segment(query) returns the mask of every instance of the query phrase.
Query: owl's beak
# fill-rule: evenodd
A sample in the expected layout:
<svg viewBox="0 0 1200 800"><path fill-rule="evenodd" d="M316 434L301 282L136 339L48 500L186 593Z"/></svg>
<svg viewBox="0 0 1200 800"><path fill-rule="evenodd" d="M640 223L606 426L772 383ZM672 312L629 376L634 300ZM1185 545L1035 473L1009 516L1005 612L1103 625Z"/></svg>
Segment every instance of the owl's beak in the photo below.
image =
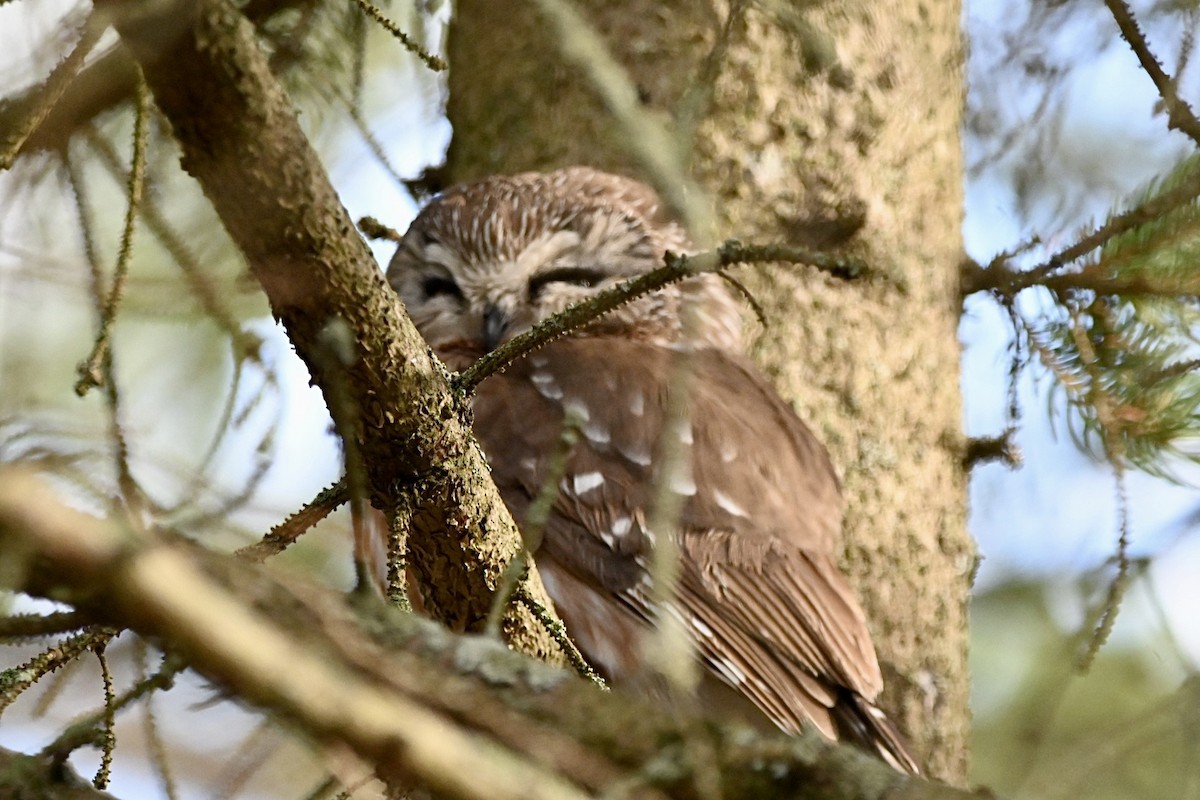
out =
<svg viewBox="0 0 1200 800"><path fill-rule="evenodd" d="M495 305L489 303L484 310L483 322L484 343L488 351L494 350L501 342L508 326L509 320L505 312Z"/></svg>

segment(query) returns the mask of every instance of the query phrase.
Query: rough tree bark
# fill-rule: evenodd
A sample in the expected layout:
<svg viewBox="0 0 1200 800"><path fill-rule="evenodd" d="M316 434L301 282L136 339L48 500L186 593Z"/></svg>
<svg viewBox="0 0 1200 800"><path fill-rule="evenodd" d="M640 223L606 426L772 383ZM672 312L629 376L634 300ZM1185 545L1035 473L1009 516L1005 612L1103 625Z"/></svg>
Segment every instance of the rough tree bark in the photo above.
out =
<svg viewBox="0 0 1200 800"><path fill-rule="evenodd" d="M678 132L698 120L687 148L693 174L714 198L720 234L753 240L784 240L854 252L889 277L870 285L840 285L789 266L757 271L746 279L771 323L756 342L756 357L828 445L843 475L849 505L844 563L867 607L888 685L885 705L898 716L936 776L962 783L967 769L968 700L966 602L974 551L966 531L956 328L960 306L956 272L960 254L961 172L958 129L962 98L959 4L903 0L883 10L877 3L752 3L717 59L710 58L729 12L727 3L662 4L646 0L590 1L579 4L635 84L643 105ZM530 4L460 0L450 35L449 114L455 131L446 174L454 182L497 173L584 163L637 175L647 173L629 143L630 130L608 112L587 73L561 55L563 35Z"/></svg>
<svg viewBox="0 0 1200 800"><path fill-rule="evenodd" d="M457 757L488 757L513 798L534 767L546 777L543 796L571 796L626 780L633 795L707 797L702 756L714 754L727 796L958 797L963 794L900 776L865 756L812 738L763 744L698 721L675 717L559 677L528 680L535 668L504 653L472 662L492 644L428 631L387 647L363 631L335 596L276 584L267 573L117 525L98 524L57 504L18 473L0 475L0 546L14 587L74 604L99 622L124 625L187 655L202 674L323 739L351 749L385 776L417 775L451 796L496 796L497 783ZM417 567L436 592L436 607L461 628L476 625L516 540L441 376L385 286L300 130L247 25L225 0L158 6L139 19L119 16L127 5L109 0L119 28L181 144L187 169L202 183L317 380L332 398L342 390L359 413L357 429L376 499L391 509L409 509L420 545ZM779 153L743 173L724 174L743 157L720 143L721 113L759 122L767 84L760 80L753 105L740 99L736 52L748 34L739 32L717 89L715 110L701 128L702 174L728 203L722 215L746 233L781 234L787 215L750 222L753 204L736 199L752 185L777 202L768 178L815 174L794 167L800 155L783 146L804 137L790 115L759 132L780 138ZM962 597L936 580L961 539L949 500L944 544L928 543L917 510L897 504L897 527L864 526L849 563L858 575L884 573L864 543L914 560L934 581L879 579L877 589L914 608L931 596L953 610ZM654 5L647 17L614 17L625 57L661 67L643 89L648 102L667 103L711 43L719 17L683 20ZM822 353L850 341L884 341L898 294L884 285L859 294L800 279L788 283L788 303L834 304L878 323L824 341ZM893 165L882 196L869 196L881 207L878 237L857 236L856 247L902 277L917 263L884 257L899 235L884 223L898 215L899 167ZM880 627L885 651L907 676L903 641L929 644L934 621L899 620ZM570 160L579 130L568 125L571 113L585 115L600 132L605 118L584 105L559 111L556 164ZM805 28L772 38L783 17L758 18L760 45L782 63ZM932 396L933 345L891 381ZM516 615L508 621L512 641L530 653L552 651L533 619ZM941 697L929 705L948 720L956 709L958 672L928 668ZM515 127L493 142L541 167L536 133ZM920 428L902 432L931 450L924 462L943 464L954 447ZM789 200L796 207L840 208L810 186ZM932 715L917 741L932 749L931 729L949 741L959 732ZM838 99L828 68L810 79L830 106ZM580 83L569 69L548 70L568 100ZM963 633L958 618L947 612L943 621L952 654ZM523 48L551 52L531 18ZM958 751L947 748L931 763L949 776ZM847 465L858 438L830 441ZM522 31L511 13L479 41L493 40L494 30ZM420 735L419 719L450 737L432 742ZM490 95L488 104L514 106L520 93ZM912 272L908 299L931 294ZM823 241L806 227L791 225L792 238ZM816 392L804 401L813 408L836 403ZM460 138L454 168L469 175ZM939 250L929 243L920 253L935 267ZM886 416L872 403L862 426ZM839 429L814 413L829 440ZM889 128L873 141L905 141ZM477 174L501 168L484 160L474 164ZM813 231L840 230L838 217ZM899 696L911 705L912 691L901 682ZM909 440L899 434L885 440L897 448ZM465 20L484 12L467 3ZM845 392L860 388L847 371ZM937 498L922 485L926 508ZM351 351L340 368L338 345ZM627 14L647 7L611 6ZM777 87L772 103L788 106ZM909 85L892 76L882 85ZM401 617L396 630L417 623ZM746 51L743 70L756 63Z"/></svg>
<svg viewBox="0 0 1200 800"><path fill-rule="evenodd" d="M524 546L487 473L487 465L465 422L463 402L451 393L445 376L389 288L297 122L294 109L273 75L248 21L229 3L212 0L201 3L164 3L147 10L109 1L116 28L139 64L156 104L171 124L182 153L182 166L199 182L262 288L334 415L360 453L375 504L412 531L408 560L434 613L455 630L481 629L507 564ZM558 645L525 606L510 602L503 621L508 640L519 650L565 664ZM548 604L535 572L529 574L530 592Z"/></svg>

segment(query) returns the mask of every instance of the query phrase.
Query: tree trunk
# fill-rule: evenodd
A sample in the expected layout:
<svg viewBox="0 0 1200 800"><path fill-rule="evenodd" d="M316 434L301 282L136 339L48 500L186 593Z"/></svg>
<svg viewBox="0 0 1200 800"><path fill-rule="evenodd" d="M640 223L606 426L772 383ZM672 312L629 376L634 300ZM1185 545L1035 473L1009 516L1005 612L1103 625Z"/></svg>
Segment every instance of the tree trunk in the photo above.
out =
<svg viewBox="0 0 1200 800"><path fill-rule="evenodd" d="M695 2L684 8L642 0L588 1L583 10L635 84L642 102L676 133L688 128L689 108L701 109L688 148L692 174L713 196L721 235L840 249L866 260L884 279L844 284L797 267L773 267L742 275L770 322L754 346L758 360L828 446L843 475L848 504L844 565L864 601L888 684L884 704L908 733L934 777L964 782L967 768L968 701L966 602L974 551L966 532L956 328L960 306L957 279L960 246L961 168L958 134L962 99L959 5L901 0L882 15L871 2L825 4L757 3L732 29L724 54L711 59L729 10ZM636 175L644 172L628 143L630 130L607 111L587 73L560 55L561 34L530 5L460 0L451 33L449 114L455 130L447 171L454 182L491 174L582 163Z"/></svg>

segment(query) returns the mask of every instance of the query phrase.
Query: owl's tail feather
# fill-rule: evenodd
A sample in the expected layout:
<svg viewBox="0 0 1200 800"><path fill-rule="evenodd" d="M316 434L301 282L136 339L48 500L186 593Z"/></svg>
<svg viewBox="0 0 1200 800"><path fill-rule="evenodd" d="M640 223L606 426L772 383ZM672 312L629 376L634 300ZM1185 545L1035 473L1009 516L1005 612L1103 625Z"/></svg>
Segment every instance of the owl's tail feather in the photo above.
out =
<svg viewBox="0 0 1200 800"><path fill-rule="evenodd" d="M838 702L832 711L840 740L852 742L876 754L895 769L913 775L922 775L922 770L906 739L881 709L857 693L847 690L842 692Z"/></svg>

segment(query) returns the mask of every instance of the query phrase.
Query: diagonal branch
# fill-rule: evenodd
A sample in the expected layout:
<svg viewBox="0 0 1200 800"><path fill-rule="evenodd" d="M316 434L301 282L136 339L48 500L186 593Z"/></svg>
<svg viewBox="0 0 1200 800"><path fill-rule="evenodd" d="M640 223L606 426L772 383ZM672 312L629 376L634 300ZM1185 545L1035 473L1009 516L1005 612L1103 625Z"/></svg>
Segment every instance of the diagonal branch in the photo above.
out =
<svg viewBox="0 0 1200 800"><path fill-rule="evenodd" d="M536 0L535 5L557 32L556 41L563 56L578 67L623 129L630 152L636 157L654 186L688 231L702 239L711 236L716 227L713 213L704 200L706 195L687 174L681 143L670 133L667 125L640 101L637 88L624 67L614 58L603 38L584 16L573 0Z"/></svg>
<svg viewBox="0 0 1200 800"><path fill-rule="evenodd" d="M1124 37L1136 55L1143 69L1153 82L1168 112L1168 126L1189 136L1196 144L1200 146L1200 123L1190 105L1178 95L1176 80L1167 75L1152 52L1127 3L1122 0L1104 0Z"/></svg>
<svg viewBox="0 0 1200 800"><path fill-rule="evenodd" d="M62 149L76 133L91 123L101 114L133 99L137 78L133 62L125 49L117 48L107 52L79 71L47 113L30 132L22 149L23 153ZM19 126L33 115L53 89L52 82L48 81L26 91L0 99L0 142L15 137ZM256 24L261 24L290 9L312 5L315 0L250 0L241 9L242 13Z"/></svg>
<svg viewBox="0 0 1200 800"><path fill-rule="evenodd" d="M488 475L487 467L445 377L385 281L298 124L295 111L273 74L248 22L225 0L143 5L109 0L101 5L115 12L115 27L141 67L157 105L170 122L181 149L184 168L196 178L269 299L273 311L330 404L342 386L358 417L345 423L365 463L371 500L386 513L414 520L409 558L431 610L454 629L481 628L506 565L522 548L520 536ZM513 603L504 619L510 643L526 652L560 661L559 649L525 607ZM526 588L540 600L546 597L534 572Z"/></svg>
<svg viewBox="0 0 1200 800"><path fill-rule="evenodd" d="M624 282L563 310L480 358L454 379L454 389L468 396L487 377L503 370L519 359L555 340L582 328L606 314L643 296L690 277L708 273L717 273L729 266L752 263L779 262L807 264L842 280L851 280L869 275L867 266L853 259L796 246L776 244L746 244L730 239L714 250L692 255L667 254L662 267Z"/></svg>
<svg viewBox="0 0 1200 800"><path fill-rule="evenodd" d="M0 547L16 589L70 603L99 622L118 625L164 642L204 677L250 704L274 713L319 742L345 747L374 766L377 775L395 786L415 778L445 797L471 799L580 798L605 794L649 800L697 799L693 743L712 753L725 800L779 797L839 800L979 800L991 794L962 791L900 774L871 756L814 735L796 738L723 729L682 710L668 711L626 694L605 692L478 636L450 636L427 620L382 609L383 617L353 617L340 595L320 587L283 583L261 568L184 543L133 532L62 505L48 486L21 469L0 469Z"/></svg>
<svg viewBox="0 0 1200 800"><path fill-rule="evenodd" d="M964 261L960 266L965 295L981 291L989 291L1002 298L1012 298L1024 290L1035 287L1043 287L1059 295L1088 290L1099 295L1113 295L1175 298L1200 296L1200 274L1193 273L1175 276L1112 276L1091 265L1078 271L1055 274L1040 274L1031 270L1017 270L1002 262L982 266L972 261Z"/></svg>
<svg viewBox="0 0 1200 800"><path fill-rule="evenodd" d="M1135 207L1114 216L1106 223L1054 254L1044 262L1028 270L1019 270L1011 266L1007 256L1000 257L984 267L973 262L964 262L961 267L961 292L964 297L979 291L994 291L1005 297L1012 297L1027 288L1044 284L1055 276L1060 289L1070 288L1080 275L1088 272L1056 274L1065 267L1086 256L1116 237L1128 232L1200 197L1200 171L1173 188L1158 195ZM1093 272L1077 280L1081 283L1077 288L1094 289L1099 292L1124 293L1137 288L1112 285L1096 286L1094 282L1108 279ZM1173 287L1165 287L1165 291L1151 293L1176 293Z"/></svg>
<svg viewBox="0 0 1200 800"><path fill-rule="evenodd" d="M32 135L46 120L76 76L84 61L99 40L106 27L92 13L85 22L79 40L71 52L54 70L39 91L24 110L25 116L7 131L0 131L0 145L0 170L10 169Z"/></svg>
<svg viewBox="0 0 1200 800"><path fill-rule="evenodd" d="M428 52L394 22L390 19L376 6L366 0L353 0L362 12L382 27L398 41L403 47L416 56L432 70L437 71L445 71L448 65L445 60Z"/></svg>

